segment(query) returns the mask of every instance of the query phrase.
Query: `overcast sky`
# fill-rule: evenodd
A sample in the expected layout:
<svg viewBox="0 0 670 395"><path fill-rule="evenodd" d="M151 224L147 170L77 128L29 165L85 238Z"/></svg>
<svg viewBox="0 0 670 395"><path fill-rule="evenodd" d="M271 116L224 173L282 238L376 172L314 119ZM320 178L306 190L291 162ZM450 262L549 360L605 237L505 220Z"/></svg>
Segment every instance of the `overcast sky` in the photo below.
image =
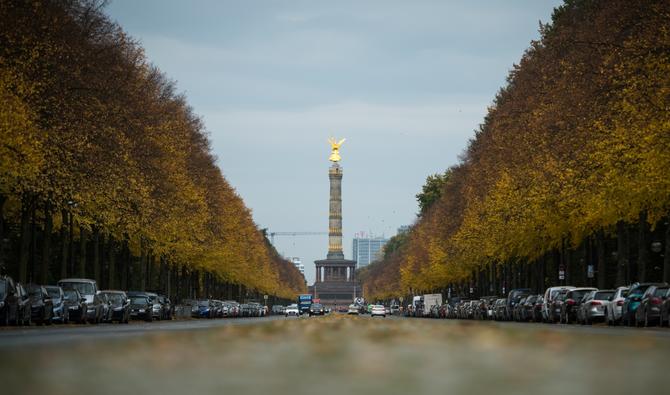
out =
<svg viewBox="0 0 670 395"><path fill-rule="evenodd" d="M202 115L223 173L252 210L256 224L271 231L328 231L328 136L347 139L341 150L343 169L343 218L345 257L350 258L354 234L360 232L391 237L399 226L415 222L417 207L415 196L429 174L441 172L455 163L484 116L497 90L504 84L508 71L538 34L539 21L547 22L560 0L492 1L217 1L113 0L106 10L128 33L141 42L149 59L178 84L197 114ZM315 272L313 260L326 258L328 236L276 237L276 247L283 255L301 257L306 267L306 277L311 285Z"/></svg>

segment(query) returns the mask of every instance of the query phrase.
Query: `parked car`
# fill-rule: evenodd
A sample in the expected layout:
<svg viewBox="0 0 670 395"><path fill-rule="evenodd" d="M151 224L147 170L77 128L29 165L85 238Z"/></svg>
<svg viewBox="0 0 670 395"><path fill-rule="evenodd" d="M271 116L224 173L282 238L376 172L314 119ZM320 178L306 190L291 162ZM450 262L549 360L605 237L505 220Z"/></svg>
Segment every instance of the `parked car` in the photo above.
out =
<svg viewBox="0 0 670 395"><path fill-rule="evenodd" d="M283 315L285 310L285 307L281 305L273 305L271 309L271 314L274 315Z"/></svg>
<svg viewBox="0 0 670 395"><path fill-rule="evenodd" d="M34 323L45 325L51 325L53 314L53 303L47 291L43 286L34 284L29 284L27 288L30 296L31 304L31 318Z"/></svg>
<svg viewBox="0 0 670 395"><path fill-rule="evenodd" d="M605 319L608 325L616 325L621 322L622 314L622 309L624 302L624 300L627 295L629 291L629 287L622 286L617 288L615 292L608 302L606 306Z"/></svg>
<svg viewBox="0 0 670 395"><path fill-rule="evenodd" d="M520 288L516 289L512 289L508 294L506 305L505 320L513 320L513 311L515 307L519 302L522 298L526 297L531 294L532 291L528 288Z"/></svg>
<svg viewBox="0 0 670 395"><path fill-rule="evenodd" d="M534 322L540 323L544 321L543 314L542 316L542 311L544 304L544 299L542 295L537 295L533 309L532 318L530 319Z"/></svg>
<svg viewBox="0 0 670 395"><path fill-rule="evenodd" d="M660 312L660 316L659 320L660 322L660 326L669 326L670 324L670 289L668 289L662 303Z"/></svg>
<svg viewBox="0 0 670 395"><path fill-rule="evenodd" d="M214 314L210 300L204 299L197 301L197 313L196 317L199 318L214 318Z"/></svg>
<svg viewBox="0 0 670 395"><path fill-rule="evenodd" d="M637 308L641 305L642 297L649 287L653 285L667 285L664 283L637 283L632 285L628 294L624 300L622 308L622 322L629 327L635 324L636 315L635 315Z"/></svg>
<svg viewBox="0 0 670 395"><path fill-rule="evenodd" d="M347 314L354 315L359 315L360 307L354 304L350 304L348 309Z"/></svg>
<svg viewBox="0 0 670 395"><path fill-rule="evenodd" d="M16 295L18 299L18 307L16 325L25 325L30 326L32 322L32 305L30 297L27 290L25 288L21 283L16 283Z"/></svg>
<svg viewBox="0 0 670 395"><path fill-rule="evenodd" d="M65 302L64 293L61 287L57 286L44 286L52 300L53 306L53 315L52 320L58 322L63 323L67 323L69 319L69 311L67 307Z"/></svg>
<svg viewBox="0 0 670 395"><path fill-rule="evenodd" d="M557 286L553 287L550 287L545 291L543 299L542 311L543 321L553 323L559 321L560 313L560 307L556 308L554 304L556 297L562 294L564 295L567 291L576 288L573 286Z"/></svg>
<svg viewBox="0 0 670 395"><path fill-rule="evenodd" d="M87 314L88 308L86 300L79 292L76 288L63 288L64 296L64 300L66 305L68 309L68 317L70 322L75 322L85 324L87 320Z"/></svg>
<svg viewBox="0 0 670 395"><path fill-rule="evenodd" d="M575 288L567 291L566 295L561 307L560 320L561 323L569 324L575 322L577 318L577 312L581 304L583 299L586 294L592 291L596 291L596 288Z"/></svg>
<svg viewBox="0 0 670 395"><path fill-rule="evenodd" d="M147 296L138 295L130 297L130 318L138 320L140 319L149 322L153 321L153 311L152 313L153 304Z"/></svg>
<svg viewBox="0 0 670 395"><path fill-rule="evenodd" d="M310 305L309 312L309 316L316 315L325 315L325 310L322 304L318 303L313 303Z"/></svg>
<svg viewBox="0 0 670 395"><path fill-rule="evenodd" d="M122 291L106 290L101 292L108 302L110 312L107 318L108 322L128 323L130 319L130 302L126 295L126 293Z"/></svg>
<svg viewBox="0 0 670 395"><path fill-rule="evenodd" d="M6 326L11 323L18 324L19 320L19 299L17 295L16 284L12 278L8 276L0 276L0 325Z"/></svg>
<svg viewBox="0 0 670 395"><path fill-rule="evenodd" d="M660 323L661 311L661 306L669 288L668 285L651 285L645 292L642 297L640 304L635 313L635 322L636 326L642 326L647 327L651 324L656 324Z"/></svg>
<svg viewBox="0 0 670 395"><path fill-rule="evenodd" d="M86 299L87 313L87 321L93 323L99 323L102 318L103 309L101 300L95 297L98 292L97 282L91 279L71 278L59 280L57 285L63 288L74 288L78 290L82 297Z"/></svg>
<svg viewBox="0 0 670 395"><path fill-rule="evenodd" d="M578 310L577 321L582 324L590 324L596 321L605 321L605 309L610 299L614 294L616 290L598 290L596 291L592 291L585 294Z"/></svg>
<svg viewBox="0 0 670 395"><path fill-rule="evenodd" d="M505 320L506 308L506 301L508 301L504 298L500 298L495 302L494 307L494 319L497 321L501 321Z"/></svg>
<svg viewBox="0 0 670 395"><path fill-rule="evenodd" d="M170 299L167 296L159 294L158 296L158 300L162 307L163 314L162 319L168 320L172 320L173 318L173 310L174 312L173 306Z"/></svg>
<svg viewBox="0 0 670 395"><path fill-rule="evenodd" d="M529 295L520 307L519 318L520 321L525 322L531 321L533 318L533 311L535 306L535 302L539 295Z"/></svg>

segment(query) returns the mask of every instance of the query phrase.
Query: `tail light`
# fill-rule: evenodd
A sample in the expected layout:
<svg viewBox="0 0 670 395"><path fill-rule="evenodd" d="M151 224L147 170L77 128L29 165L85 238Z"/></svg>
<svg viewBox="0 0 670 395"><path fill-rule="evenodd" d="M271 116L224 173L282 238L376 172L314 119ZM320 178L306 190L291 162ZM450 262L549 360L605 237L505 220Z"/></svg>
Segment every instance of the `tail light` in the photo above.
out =
<svg viewBox="0 0 670 395"><path fill-rule="evenodd" d="M623 306L624 302L623 300L619 300L618 302L617 300L617 306Z"/></svg>
<svg viewBox="0 0 670 395"><path fill-rule="evenodd" d="M567 299L565 303L566 303L571 306L576 304L576 302L572 299Z"/></svg>
<svg viewBox="0 0 670 395"><path fill-rule="evenodd" d="M650 303L656 305L661 304L661 299L657 297L654 297L650 299Z"/></svg>
<svg viewBox="0 0 670 395"><path fill-rule="evenodd" d="M603 304L599 301L593 300L595 301L591 301L591 306L598 306Z"/></svg>

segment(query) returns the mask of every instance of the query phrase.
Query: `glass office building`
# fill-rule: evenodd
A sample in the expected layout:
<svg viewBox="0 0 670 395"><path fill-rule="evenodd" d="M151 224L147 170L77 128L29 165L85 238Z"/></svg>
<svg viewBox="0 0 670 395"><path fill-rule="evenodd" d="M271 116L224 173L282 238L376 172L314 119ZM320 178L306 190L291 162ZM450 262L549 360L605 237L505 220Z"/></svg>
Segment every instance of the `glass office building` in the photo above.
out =
<svg viewBox="0 0 670 395"><path fill-rule="evenodd" d="M357 267L360 268L367 266L372 262L380 258L383 250L384 245L388 242L388 239L381 237L355 237L353 240L353 259L357 261Z"/></svg>

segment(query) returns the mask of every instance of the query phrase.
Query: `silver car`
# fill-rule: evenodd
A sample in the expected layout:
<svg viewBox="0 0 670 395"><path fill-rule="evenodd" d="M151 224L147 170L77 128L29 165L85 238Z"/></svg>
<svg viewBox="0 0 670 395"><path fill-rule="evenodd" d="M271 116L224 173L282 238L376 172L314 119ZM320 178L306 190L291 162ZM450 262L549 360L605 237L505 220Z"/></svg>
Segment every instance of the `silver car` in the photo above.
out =
<svg viewBox="0 0 670 395"><path fill-rule="evenodd" d="M591 291L584 296L579 307L577 314L577 321L582 324L590 324L596 320L605 320L605 310L609 302L609 300L614 294L616 290L598 290L596 291Z"/></svg>
<svg viewBox="0 0 670 395"><path fill-rule="evenodd" d="M616 288L614 295L610 299L606 307L605 319L608 325L617 325L621 322L624 300L628 294L630 288L623 286Z"/></svg>

